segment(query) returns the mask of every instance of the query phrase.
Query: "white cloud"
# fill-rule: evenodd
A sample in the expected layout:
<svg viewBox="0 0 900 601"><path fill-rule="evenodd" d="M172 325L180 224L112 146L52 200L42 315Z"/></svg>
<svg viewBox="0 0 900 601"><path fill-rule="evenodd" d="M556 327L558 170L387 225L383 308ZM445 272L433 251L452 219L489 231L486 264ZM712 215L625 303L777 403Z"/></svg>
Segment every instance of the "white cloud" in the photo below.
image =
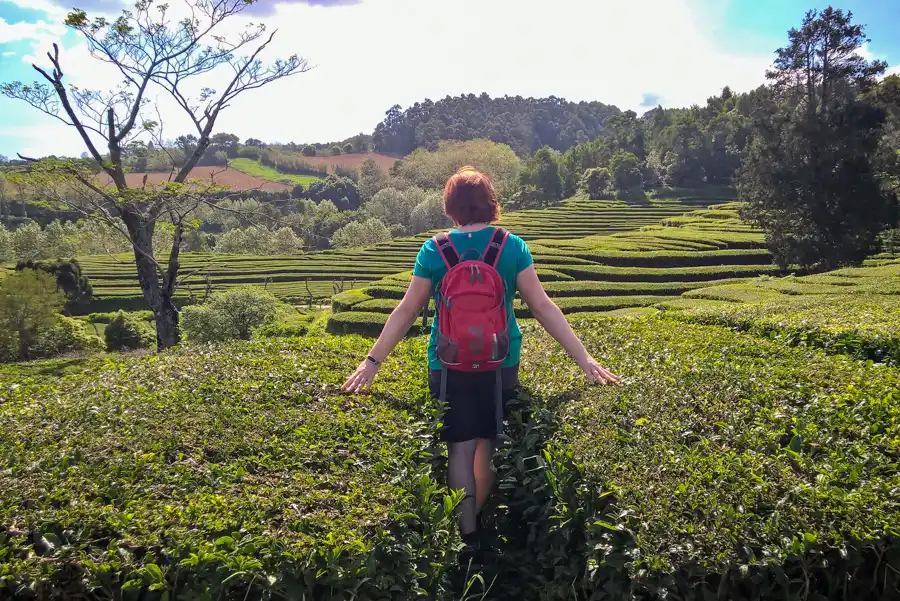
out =
<svg viewBox="0 0 900 601"><path fill-rule="evenodd" d="M13 51L5 51L1 53L0 54L4 57L9 57L14 56L17 54Z"/></svg>
<svg viewBox="0 0 900 601"><path fill-rule="evenodd" d="M900 75L900 65L896 65L887 69L885 76L895 75Z"/></svg>
<svg viewBox="0 0 900 601"><path fill-rule="evenodd" d="M54 20L65 16L68 11L50 0L5 0L19 7L24 9L40 11L45 13Z"/></svg>
<svg viewBox="0 0 900 601"><path fill-rule="evenodd" d="M60 24L49 24L42 20L32 23L25 22L9 23L0 16L0 44L5 44L15 42L38 39L44 36L53 36L58 37L64 35L66 31L65 26Z"/></svg>
<svg viewBox="0 0 900 601"><path fill-rule="evenodd" d="M666 107L700 103L727 84L739 92L761 85L772 55L743 55L726 52L727 40L713 40L704 16L691 10L692 0L557 0L551 4L530 0L365 0L360 4L328 7L278 3L275 16L265 21L279 30L266 56L273 58L296 53L308 57L316 69L247 93L220 117L216 130L272 141L329 141L372 130L392 105L408 106L427 97L434 100L462 93L562 97L572 101L596 100L638 110L646 95L659 96ZM66 76L95 88L119 81L108 67L88 58L83 46L65 49ZM185 119L169 106L163 110L169 138L190 131ZM56 143L52 138L43 143L49 153ZM37 57L47 50L42 40ZM15 0L19 3L44 0Z"/></svg>

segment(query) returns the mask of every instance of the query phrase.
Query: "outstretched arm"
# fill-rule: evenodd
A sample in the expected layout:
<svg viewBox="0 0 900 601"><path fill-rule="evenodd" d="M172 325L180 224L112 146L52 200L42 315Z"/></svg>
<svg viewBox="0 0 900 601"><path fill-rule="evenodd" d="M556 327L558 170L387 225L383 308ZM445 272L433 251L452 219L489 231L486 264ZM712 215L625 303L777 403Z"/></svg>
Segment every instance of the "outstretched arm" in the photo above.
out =
<svg viewBox="0 0 900 601"><path fill-rule="evenodd" d="M541 285L533 264L519 273L517 277L517 289L534 316L549 334L561 344L571 357L573 357L591 381L604 384L617 382L620 378L603 367L592 358L585 348L556 304L549 298Z"/></svg>
<svg viewBox="0 0 900 601"><path fill-rule="evenodd" d="M381 364L406 334L430 298L432 289L430 279L414 276L403 299L390 315L378 339L368 355L378 361L378 365L366 359L363 360L356 370L345 382L341 389L350 392L359 392L371 388L372 382Z"/></svg>

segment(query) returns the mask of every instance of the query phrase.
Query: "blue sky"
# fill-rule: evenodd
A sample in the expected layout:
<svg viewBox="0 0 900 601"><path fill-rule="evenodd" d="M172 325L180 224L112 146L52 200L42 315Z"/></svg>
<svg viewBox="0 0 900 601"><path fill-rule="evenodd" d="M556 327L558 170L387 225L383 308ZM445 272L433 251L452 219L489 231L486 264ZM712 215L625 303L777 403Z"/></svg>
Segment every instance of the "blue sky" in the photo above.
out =
<svg viewBox="0 0 900 601"><path fill-rule="evenodd" d="M702 101L726 85L742 91L761 84L775 49L785 42L787 29L799 24L806 10L816 7L807 0L561 0L549 3L532 0L292 0L280 4L264 0L241 23L253 18L279 30L268 57L298 53L309 58L315 69L244 96L220 121L218 130L270 141L329 141L372 130L389 106L469 92L531 96L554 95L572 100L597 100L640 111L657 103L674 107ZM30 64L59 40L67 78L77 86L105 88L117 84L117 78L90 58L76 34L61 25L66 10L55 0L0 0L0 82L35 79ZM0 154L80 154L83 150L75 133L22 103L0 97ZM865 52L900 66L900 0L848 0L835 6L854 11L856 21L866 24L871 42ZM169 139L190 131L185 120L159 90L151 97L160 102ZM120 0L81 0L78 5L92 13L115 11Z"/></svg>

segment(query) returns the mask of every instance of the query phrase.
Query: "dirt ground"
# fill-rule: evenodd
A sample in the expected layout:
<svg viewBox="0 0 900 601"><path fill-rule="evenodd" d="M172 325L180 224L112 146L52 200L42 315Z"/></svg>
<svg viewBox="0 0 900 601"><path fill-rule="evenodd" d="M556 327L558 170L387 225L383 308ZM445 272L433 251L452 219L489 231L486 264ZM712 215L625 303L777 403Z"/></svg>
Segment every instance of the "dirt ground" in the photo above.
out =
<svg viewBox="0 0 900 601"><path fill-rule="evenodd" d="M291 186L254 177L233 169L228 169L218 166L194 167L190 174L189 179L197 179L205 181L213 180L216 184L226 186L234 190L248 190L252 189L269 190L289 190ZM164 183L169 180L170 174L166 172L152 172L147 174L149 183ZM145 173L130 173L126 175L126 180L131 187L141 187ZM102 177L105 184L109 183L108 175Z"/></svg>
<svg viewBox="0 0 900 601"><path fill-rule="evenodd" d="M358 170L364 161L369 158L373 159L382 170L387 173L399 158L383 154L369 153L352 153L336 156L322 156L310 157L302 156L301 159L313 165L323 165L327 167L329 172L333 171L335 166L340 166L344 168Z"/></svg>

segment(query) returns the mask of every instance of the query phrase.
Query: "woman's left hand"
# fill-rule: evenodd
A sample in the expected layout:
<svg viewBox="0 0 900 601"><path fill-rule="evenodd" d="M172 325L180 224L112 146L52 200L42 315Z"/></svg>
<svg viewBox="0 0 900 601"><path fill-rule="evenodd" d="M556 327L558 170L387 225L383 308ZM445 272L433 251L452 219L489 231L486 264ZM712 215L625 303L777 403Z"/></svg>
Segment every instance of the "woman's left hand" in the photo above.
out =
<svg viewBox="0 0 900 601"><path fill-rule="evenodd" d="M372 384L375 377L379 370L379 366L366 359L360 363L360 364L352 375L348 377L342 387L342 390L350 393L367 392L371 390Z"/></svg>

